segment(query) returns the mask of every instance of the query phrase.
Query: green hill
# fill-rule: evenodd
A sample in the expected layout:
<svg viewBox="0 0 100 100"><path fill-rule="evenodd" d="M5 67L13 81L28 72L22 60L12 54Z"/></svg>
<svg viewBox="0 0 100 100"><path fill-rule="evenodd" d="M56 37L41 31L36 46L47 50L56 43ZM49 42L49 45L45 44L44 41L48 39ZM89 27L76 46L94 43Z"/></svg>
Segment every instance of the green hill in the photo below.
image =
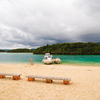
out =
<svg viewBox="0 0 100 100"><path fill-rule="evenodd" d="M5 50L0 49L0 52L5 52Z"/></svg>
<svg viewBox="0 0 100 100"><path fill-rule="evenodd" d="M40 47L38 48L33 51L34 54L43 54L48 52L52 54L59 54L74 55L100 55L100 44L96 43L89 42L87 43L77 42L79 43L59 43L51 45L48 45L48 44L45 46Z"/></svg>

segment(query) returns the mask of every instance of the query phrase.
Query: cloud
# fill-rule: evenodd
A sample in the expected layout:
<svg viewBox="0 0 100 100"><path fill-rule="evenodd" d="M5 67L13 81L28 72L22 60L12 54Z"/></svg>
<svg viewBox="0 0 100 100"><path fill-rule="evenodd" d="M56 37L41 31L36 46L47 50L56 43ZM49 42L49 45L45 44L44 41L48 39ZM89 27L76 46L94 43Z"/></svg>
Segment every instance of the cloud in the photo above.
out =
<svg viewBox="0 0 100 100"><path fill-rule="evenodd" d="M100 27L99 29L100 23L100 0L91 0L41 0L8 0L0 0L0 48L36 48L43 45L50 44L68 42L100 42Z"/></svg>
<svg viewBox="0 0 100 100"><path fill-rule="evenodd" d="M86 42L93 41L91 42L96 42L100 41L100 37L99 39L100 35L100 34L95 34L97 33L93 34L85 34L81 36L80 37L81 40L85 42ZM89 41L87 40L89 39Z"/></svg>

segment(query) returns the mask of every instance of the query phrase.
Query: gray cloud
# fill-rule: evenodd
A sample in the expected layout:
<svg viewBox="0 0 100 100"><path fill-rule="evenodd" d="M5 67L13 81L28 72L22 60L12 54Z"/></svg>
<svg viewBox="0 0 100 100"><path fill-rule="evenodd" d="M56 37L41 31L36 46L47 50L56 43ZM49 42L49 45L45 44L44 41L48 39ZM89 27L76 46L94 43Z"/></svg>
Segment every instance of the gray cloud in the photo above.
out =
<svg viewBox="0 0 100 100"><path fill-rule="evenodd" d="M0 0L0 48L34 48L48 44L60 43L67 42L100 42L100 27L99 29L100 23L100 0L52 0L8 0Z"/></svg>
<svg viewBox="0 0 100 100"><path fill-rule="evenodd" d="M97 33L93 34L87 35L89 34L87 34L80 36L80 39L82 39L82 41L86 42L93 41L91 42L96 42L100 41L100 37L99 39L100 35L100 34L95 34ZM89 39L89 40L88 41L88 39Z"/></svg>

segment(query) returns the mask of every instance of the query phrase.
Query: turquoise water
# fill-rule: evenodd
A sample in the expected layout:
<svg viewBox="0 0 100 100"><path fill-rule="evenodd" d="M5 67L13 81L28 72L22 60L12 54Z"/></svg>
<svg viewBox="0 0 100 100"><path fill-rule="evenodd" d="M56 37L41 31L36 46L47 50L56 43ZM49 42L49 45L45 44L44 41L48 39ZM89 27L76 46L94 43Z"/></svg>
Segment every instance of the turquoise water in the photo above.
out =
<svg viewBox="0 0 100 100"><path fill-rule="evenodd" d="M42 63L42 58L43 60L44 55L35 54L29 53L0 53L0 63L29 63L29 59L32 58L33 58L34 63ZM89 65L100 65L100 55L53 55L53 58L59 57L62 61L61 63L64 64L74 64Z"/></svg>

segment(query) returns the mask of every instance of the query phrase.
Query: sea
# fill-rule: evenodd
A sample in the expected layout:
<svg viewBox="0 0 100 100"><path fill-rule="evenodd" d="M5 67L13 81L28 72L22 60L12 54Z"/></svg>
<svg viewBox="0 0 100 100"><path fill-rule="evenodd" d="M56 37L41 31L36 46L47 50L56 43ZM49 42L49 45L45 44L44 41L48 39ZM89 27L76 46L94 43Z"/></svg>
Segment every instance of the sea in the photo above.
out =
<svg viewBox="0 0 100 100"><path fill-rule="evenodd" d="M42 60L44 56L43 54L39 54L27 53L0 53L0 63L13 63L11 64L15 63L19 64L20 63L28 63L26 64L30 63L30 58L34 58L33 59L34 64L39 64L37 63L42 64ZM81 65L95 65L100 66L100 55L53 55L53 58L60 58L61 60L61 64L66 64Z"/></svg>

